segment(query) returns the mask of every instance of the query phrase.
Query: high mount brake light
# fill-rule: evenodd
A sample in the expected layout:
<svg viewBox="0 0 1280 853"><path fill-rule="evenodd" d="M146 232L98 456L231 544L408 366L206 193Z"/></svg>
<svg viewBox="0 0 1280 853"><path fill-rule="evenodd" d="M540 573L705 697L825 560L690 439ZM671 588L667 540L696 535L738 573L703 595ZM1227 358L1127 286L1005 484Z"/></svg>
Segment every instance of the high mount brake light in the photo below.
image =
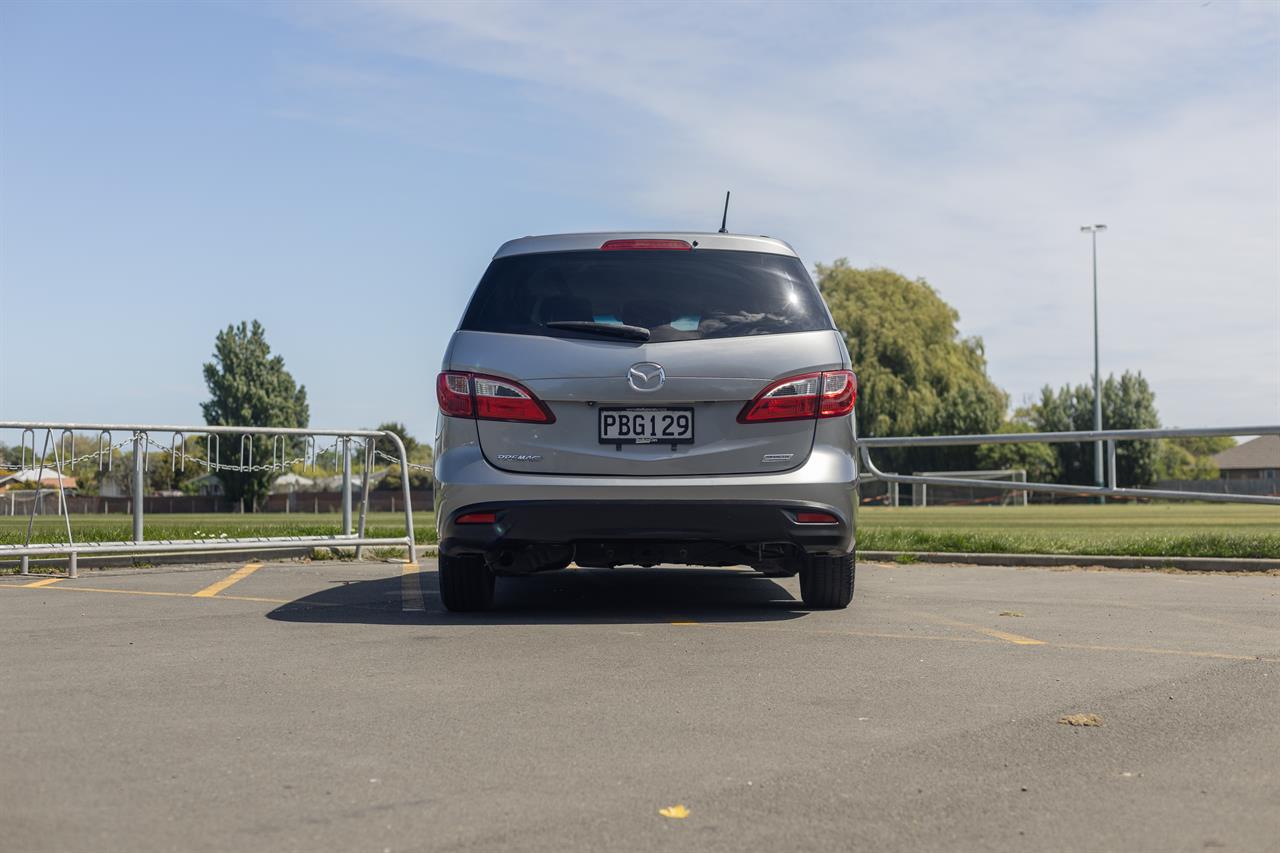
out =
<svg viewBox="0 0 1280 853"><path fill-rule="evenodd" d="M605 251L638 250L663 250L688 251L693 248L689 242L677 239L617 239L607 241L601 245L600 250Z"/></svg>
<svg viewBox="0 0 1280 853"><path fill-rule="evenodd" d="M437 394L440 410L445 415L483 420L541 423L555 423L555 417L549 408L526 388L514 381L483 374L460 372L442 372L437 379Z"/></svg>
<svg viewBox="0 0 1280 853"><path fill-rule="evenodd" d="M836 417L850 414L856 401L857 379L851 371L839 370L793 376L778 381L768 386L742 409L738 417L739 423L749 423Z"/></svg>

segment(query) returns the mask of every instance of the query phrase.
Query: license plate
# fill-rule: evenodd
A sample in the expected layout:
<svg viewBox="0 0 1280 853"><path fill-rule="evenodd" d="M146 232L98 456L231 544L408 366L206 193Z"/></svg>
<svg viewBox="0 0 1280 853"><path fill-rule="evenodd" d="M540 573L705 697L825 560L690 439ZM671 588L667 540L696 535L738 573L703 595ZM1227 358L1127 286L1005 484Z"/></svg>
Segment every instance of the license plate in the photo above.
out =
<svg viewBox="0 0 1280 853"><path fill-rule="evenodd" d="M599 442L603 444L685 444L694 442L693 408L600 408L599 413Z"/></svg>

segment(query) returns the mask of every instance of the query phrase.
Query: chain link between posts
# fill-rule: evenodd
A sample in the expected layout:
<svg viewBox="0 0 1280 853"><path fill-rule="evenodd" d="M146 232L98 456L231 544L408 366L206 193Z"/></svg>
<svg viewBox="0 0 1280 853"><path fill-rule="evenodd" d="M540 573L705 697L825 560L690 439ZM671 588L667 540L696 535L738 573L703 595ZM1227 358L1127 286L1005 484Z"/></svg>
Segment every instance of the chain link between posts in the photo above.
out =
<svg viewBox="0 0 1280 853"><path fill-rule="evenodd" d="M61 461L61 469L68 469L83 462L93 459L100 459L105 454L109 454L113 451L121 449L132 444L131 438L115 444L69 460L65 459ZM33 458L30 464L25 466L21 465L13 466L0 462L0 470L16 471L31 470L39 470L40 463L33 451ZM59 467L56 461L51 462L46 458L44 467L52 471Z"/></svg>
<svg viewBox="0 0 1280 853"><path fill-rule="evenodd" d="M263 464L246 465L223 463L188 454L185 449L185 441L181 449L165 446L146 436L146 444L157 451L172 455L175 463L185 465L187 461L203 467L210 472L219 471L250 473L269 471L287 471L298 465L307 465L308 459L307 455ZM102 457L131 446L134 439L130 438L71 459L61 461L61 466L46 461L45 467L51 470L67 470L86 461L97 460L100 466ZM34 454L30 466L0 464L0 470L17 471L38 469L39 463ZM374 454L383 460L398 466L401 459L374 447ZM408 469L431 473L431 465L407 462ZM316 455L330 451L326 450L317 451ZM351 441L361 441L359 437ZM335 444L334 453L338 452Z"/></svg>
<svg viewBox="0 0 1280 853"><path fill-rule="evenodd" d="M375 448L375 454L389 462L399 465L400 459ZM407 468L429 472L433 470L431 465L426 465L417 463L407 462Z"/></svg>

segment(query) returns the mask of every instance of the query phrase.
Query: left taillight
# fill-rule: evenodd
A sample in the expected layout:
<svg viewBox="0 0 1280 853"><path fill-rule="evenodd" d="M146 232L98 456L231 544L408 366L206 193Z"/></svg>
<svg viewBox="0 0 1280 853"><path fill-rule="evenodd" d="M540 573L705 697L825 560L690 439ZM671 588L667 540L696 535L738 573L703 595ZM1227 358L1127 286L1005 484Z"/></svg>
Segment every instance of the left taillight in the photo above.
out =
<svg viewBox="0 0 1280 853"><path fill-rule="evenodd" d="M837 417L849 414L853 409L856 398L857 384L855 375L849 370L839 370L793 376L775 382L768 386L743 408L738 417L739 423L748 423Z"/></svg>
<svg viewBox="0 0 1280 853"><path fill-rule="evenodd" d="M555 423L555 417L549 408L527 389L515 381L485 374L447 371L439 374L437 381L437 397L441 412L446 415L484 420L536 423Z"/></svg>

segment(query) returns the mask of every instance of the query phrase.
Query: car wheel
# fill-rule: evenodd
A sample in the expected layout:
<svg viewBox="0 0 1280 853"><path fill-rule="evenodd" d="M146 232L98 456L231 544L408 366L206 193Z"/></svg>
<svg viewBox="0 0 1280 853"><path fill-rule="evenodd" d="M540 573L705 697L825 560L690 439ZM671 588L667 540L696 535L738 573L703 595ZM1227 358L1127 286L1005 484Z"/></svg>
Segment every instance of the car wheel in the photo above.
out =
<svg viewBox="0 0 1280 853"><path fill-rule="evenodd" d="M851 553L842 555L811 555L800 572L800 585L803 602L809 607L817 609L842 609L848 606L852 599L855 582L855 555Z"/></svg>
<svg viewBox="0 0 1280 853"><path fill-rule="evenodd" d="M438 561L438 574L441 599L446 609L455 612L480 611L490 609L493 605L496 577L481 555L450 556L440 553Z"/></svg>

